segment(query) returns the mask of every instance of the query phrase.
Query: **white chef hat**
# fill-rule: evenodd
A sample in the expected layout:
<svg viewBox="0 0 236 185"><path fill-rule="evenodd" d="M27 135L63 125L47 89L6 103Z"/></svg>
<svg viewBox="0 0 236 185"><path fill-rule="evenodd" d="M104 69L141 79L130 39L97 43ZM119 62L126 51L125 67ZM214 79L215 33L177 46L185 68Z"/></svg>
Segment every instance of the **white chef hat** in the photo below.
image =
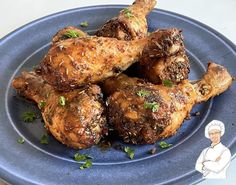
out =
<svg viewBox="0 0 236 185"><path fill-rule="evenodd" d="M214 130L219 130L221 132L221 136L223 136L225 131L225 128L224 123L218 120L212 120L205 128L205 136L206 138L210 138L209 135L209 131Z"/></svg>

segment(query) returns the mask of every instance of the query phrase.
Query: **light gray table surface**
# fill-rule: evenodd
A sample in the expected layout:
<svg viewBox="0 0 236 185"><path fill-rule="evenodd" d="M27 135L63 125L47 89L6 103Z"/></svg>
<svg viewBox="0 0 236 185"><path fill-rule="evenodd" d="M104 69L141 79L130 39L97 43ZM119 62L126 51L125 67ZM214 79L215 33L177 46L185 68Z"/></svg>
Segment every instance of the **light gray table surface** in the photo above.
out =
<svg viewBox="0 0 236 185"><path fill-rule="evenodd" d="M121 0L117 1L113 0L91 0L87 1L83 0L36 0L1 0L0 9L0 21L1 25L0 34L0 39L9 33L13 31L21 26L34 20L50 14L65 10L74 8L94 5L111 4L131 4L134 0ZM213 28L224 35L229 39L236 45L236 0L167 0L158 0L158 5L157 3L156 8L158 8L171 11L190 17L199 21ZM234 159L229 167L226 180L205 180L199 183L199 185L232 185L236 184L236 160ZM6 184L0 180L0 185ZM1 156L1 150L0 153Z"/></svg>

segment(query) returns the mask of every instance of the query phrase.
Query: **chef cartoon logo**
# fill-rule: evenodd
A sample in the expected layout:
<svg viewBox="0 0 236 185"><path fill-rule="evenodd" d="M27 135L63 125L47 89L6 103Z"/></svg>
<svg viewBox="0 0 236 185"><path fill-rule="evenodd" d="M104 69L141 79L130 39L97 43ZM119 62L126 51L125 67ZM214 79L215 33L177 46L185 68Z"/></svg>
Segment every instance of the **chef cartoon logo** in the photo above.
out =
<svg viewBox="0 0 236 185"><path fill-rule="evenodd" d="M219 179L226 178L226 172L229 166L231 158L231 155L230 150L221 143L221 138L224 134L225 130L225 127L223 122L216 120L212 120L205 128L205 137L211 140L211 145L203 150L198 158L196 162L195 169L201 173L202 173L204 178L215 179Z"/></svg>

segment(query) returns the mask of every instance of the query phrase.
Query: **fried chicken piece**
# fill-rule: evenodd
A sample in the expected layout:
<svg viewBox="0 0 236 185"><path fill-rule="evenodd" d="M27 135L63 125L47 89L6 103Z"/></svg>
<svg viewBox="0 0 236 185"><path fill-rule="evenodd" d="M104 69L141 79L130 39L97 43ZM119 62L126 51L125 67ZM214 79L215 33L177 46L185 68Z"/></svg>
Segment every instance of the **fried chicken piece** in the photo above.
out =
<svg viewBox="0 0 236 185"><path fill-rule="evenodd" d="M104 24L95 34L96 36L111 37L116 38L120 40L130 40L139 39L145 37L146 37L147 31L147 22L146 17L149 12L154 8L156 4L156 0L136 0L132 5L125 9L121 10L118 16L113 18Z"/></svg>
<svg viewBox="0 0 236 185"><path fill-rule="evenodd" d="M119 82L118 85L110 86L106 87L106 89L113 88L117 88L115 92L107 99L108 109L108 119L110 124L112 124L122 138L126 143L141 144L148 144L155 143L157 140L171 136L176 133L178 129L195 104L204 101L221 93L228 89L232 83L232 78L226 69L223 67L214 63L210 63L207 71L203 78L194 84L192 84L187 80L182 81L180 84L169 87L162 85L154 85L150 83L140 83L134 84L138 81L137 78L133 79L133 80L126 76L122 76L122 79L131 85ZM117 81L114 79L113 83L116 84Z"/></svg>
<svg viewBox="0 0 236 185"><path fill-rule="evenodd" d="M84 32L78 28L73 26L70 26L66 27L60 30L53 36L52 41L53 44L59 41L69 39L67 38L76 37L84 37L88 36L87 33Z"/></svg>
<svg viewBox="0 0 236 185"><path fill-rule="evenodd" d="M183 37L180 30L173 28L175 29L163 29L159 30L160 34L163 38L163 42L166 42L164 46L168 45L172 46L173 50L170 54L166 53L164 57L161 57L154 54L152 52L159 43L151 42L149 44L143 52L140 62L139 68L144 77L154 84L161 84L163 80L168 80L176 84L183 80L188 79L188 75L190 71L190 67L189 60L184 51L185 50L183 42ZM160 50L162 46L160 44Z"/></svg>
<svg viewBox="0 0 236 185"><path fill-rule="evenodd" d="M38 104L41 109L42 115L45 122L45 126L48 131L59 141L64 144L70 147L77 149L82 149L90 147L98 143L100 139L103 135L107 133L106 123L106 119L104 115L104 107L99 86L95 85L90 85L86 87L65 93L57 92L39 76L33 72L22 72L21 76L17 77L13 80L12 85L20 95L22 95L29 99L34 101ZM46 105L42 107L42 102Z"/></svg>
<svg viewBox="0 0 236 185"><path fill-rule="evenodd" d="M148 47L153 50L150 52L155 56L171 55L177 52L178 47L182 47L182 39L177 37L173 42L177 43L173 46L167 41L163 41L163 34L159 32L154 32L148 37L139 40L127 41L118 40L114 38L98 37L74 38L69 39L57 42L52 46L47 54L40 64L38 72L43 76L44 80L55 87L56 89L66 91L80 87L89 83L96 83L104 80L109 77L117 75L128 68L128 67L139 59L143 50L148 51L145 46L148 42ZM155 43L158 43L155 48Z"/></svg>

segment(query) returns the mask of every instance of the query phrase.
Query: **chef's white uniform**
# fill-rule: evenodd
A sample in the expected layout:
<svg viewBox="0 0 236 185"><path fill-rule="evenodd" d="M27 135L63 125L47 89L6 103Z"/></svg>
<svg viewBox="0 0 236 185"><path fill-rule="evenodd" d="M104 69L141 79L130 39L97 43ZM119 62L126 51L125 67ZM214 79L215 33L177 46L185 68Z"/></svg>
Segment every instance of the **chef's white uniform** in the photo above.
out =
<svg viewBox="0 0 236 185"><path fill-rule="evenodd" d="M210 146L210 147L204 149L201 153L196 163L195 169L200 172L202 173L204 178L218 178L216 179L222 178L226 178L226 171L229 166L230 161L231 159L231 155L230 150L221 143L219 143L214 146ZM216 160L219 156L220 158L217 162Z"/></svg>

